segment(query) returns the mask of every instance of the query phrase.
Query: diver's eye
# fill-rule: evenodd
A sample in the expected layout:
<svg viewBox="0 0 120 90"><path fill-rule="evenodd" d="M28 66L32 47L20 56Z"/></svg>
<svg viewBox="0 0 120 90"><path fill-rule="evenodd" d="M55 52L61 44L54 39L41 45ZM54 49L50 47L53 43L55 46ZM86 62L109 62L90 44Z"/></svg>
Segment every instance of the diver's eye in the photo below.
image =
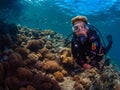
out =
<svg viewBox="0 0 120 90"><path fill-rule="evenodd" d="M80 28L78 26L74 26L74 30L78 30Z"/></svg>

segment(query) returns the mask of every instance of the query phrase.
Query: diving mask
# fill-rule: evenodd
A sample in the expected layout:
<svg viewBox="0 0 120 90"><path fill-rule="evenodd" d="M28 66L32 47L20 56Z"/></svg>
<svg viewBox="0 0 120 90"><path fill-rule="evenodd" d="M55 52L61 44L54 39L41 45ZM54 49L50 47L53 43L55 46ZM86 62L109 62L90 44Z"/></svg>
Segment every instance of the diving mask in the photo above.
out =
<svg viewBox="0 0 120 90"><path fill-rule="evenodd" d="M82 31L83 28L89 29L88 28L86 24L81 25L77 24L72 27L74 33L75 32Z"/></svg>

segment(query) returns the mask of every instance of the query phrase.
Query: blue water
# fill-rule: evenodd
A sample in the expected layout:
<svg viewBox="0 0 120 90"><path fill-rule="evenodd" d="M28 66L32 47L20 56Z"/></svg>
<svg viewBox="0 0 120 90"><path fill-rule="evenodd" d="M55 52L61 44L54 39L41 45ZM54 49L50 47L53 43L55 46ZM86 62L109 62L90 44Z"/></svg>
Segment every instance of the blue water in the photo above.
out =
<svg viewBox="0 0 120 90"><path fill-rule="evenodd" d="M42 30L46 29L50 29L54 30L54 31L62 34L65 36L69 35L72 32L71 27L71 18L77 15L84 15L88 17L89 23L90 23L98 28L98 30L102 33L105 40L106 35L111 34L113 37L113 45L109 53L109 55L112 59L112 62L116 63L119 67L120 63L120 42L119 38L120 30L120 1L118 0L1 0L0 3L0 18L4 18L7 22L14 22L21 25L30 27L31 28L39 28Z"/></svg>

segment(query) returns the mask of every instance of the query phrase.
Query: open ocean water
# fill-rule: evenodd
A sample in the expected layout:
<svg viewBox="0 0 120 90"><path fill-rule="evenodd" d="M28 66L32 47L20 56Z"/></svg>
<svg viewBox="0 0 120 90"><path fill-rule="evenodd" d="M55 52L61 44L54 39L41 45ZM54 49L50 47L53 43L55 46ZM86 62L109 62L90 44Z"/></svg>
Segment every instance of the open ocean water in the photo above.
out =
<svg viewBox="0 0 120 90"><path fill-rule="evenodd" d="M88 17L89 23L97 27L97 28L103 35L104 40L106 41L106 35L111 34L113 38L113 45L109 53L110 58L111 56L111 61L119 66L120 66L120 36L120 0L0 0L0 19L4 19L7 22L15 22L16 24L20 24L23 26L27 26L31 28L39 28L42 30L46 29L50 29L54 30L54 31L64 35L65 36L69 35L72 31L71 26L71 18L77 15L84 15Z"/></svg>

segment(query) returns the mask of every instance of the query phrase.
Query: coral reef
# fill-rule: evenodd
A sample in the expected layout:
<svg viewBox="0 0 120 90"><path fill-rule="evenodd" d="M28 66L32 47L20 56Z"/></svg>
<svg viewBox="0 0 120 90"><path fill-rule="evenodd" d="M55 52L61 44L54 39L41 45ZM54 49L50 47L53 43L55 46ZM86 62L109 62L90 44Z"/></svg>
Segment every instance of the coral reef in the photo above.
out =
<svg viewBox="0 0 120 90"><path fill-rule="evenodd" d="M74 70L75 68L79 67L74 60L71 51L70 46L64 48L64 44L65 38L61 35L51 30L47 30L31 29L27 27L18 26L19 31L10 32L10 38L4 38L6 37L1 35L0 38L0 42L2 39L2 37L6 40L4 43L0 43L0 86L0 90L120 90L120 74L118 70L111 64L108 66L104 66L102 71L96 68L94 68L83 70L81 68L81 71L76 73ZM12 42L14 37L11 37L11 36L14 33L16 37L16 34L18 33L18 37L15 38L17 41L17 43L14 43L16 44L9 47L8 46L10 42L9 42L5 42L10 39L11 38ZM3 49L4 45L7 45L7 49ZM104 61L103 59L103 62L100 62L100 66L102 66ZM14 24L13 27L10 27L14 29ZM1 44L3 44L3 46L1 46Z"/></svg>

